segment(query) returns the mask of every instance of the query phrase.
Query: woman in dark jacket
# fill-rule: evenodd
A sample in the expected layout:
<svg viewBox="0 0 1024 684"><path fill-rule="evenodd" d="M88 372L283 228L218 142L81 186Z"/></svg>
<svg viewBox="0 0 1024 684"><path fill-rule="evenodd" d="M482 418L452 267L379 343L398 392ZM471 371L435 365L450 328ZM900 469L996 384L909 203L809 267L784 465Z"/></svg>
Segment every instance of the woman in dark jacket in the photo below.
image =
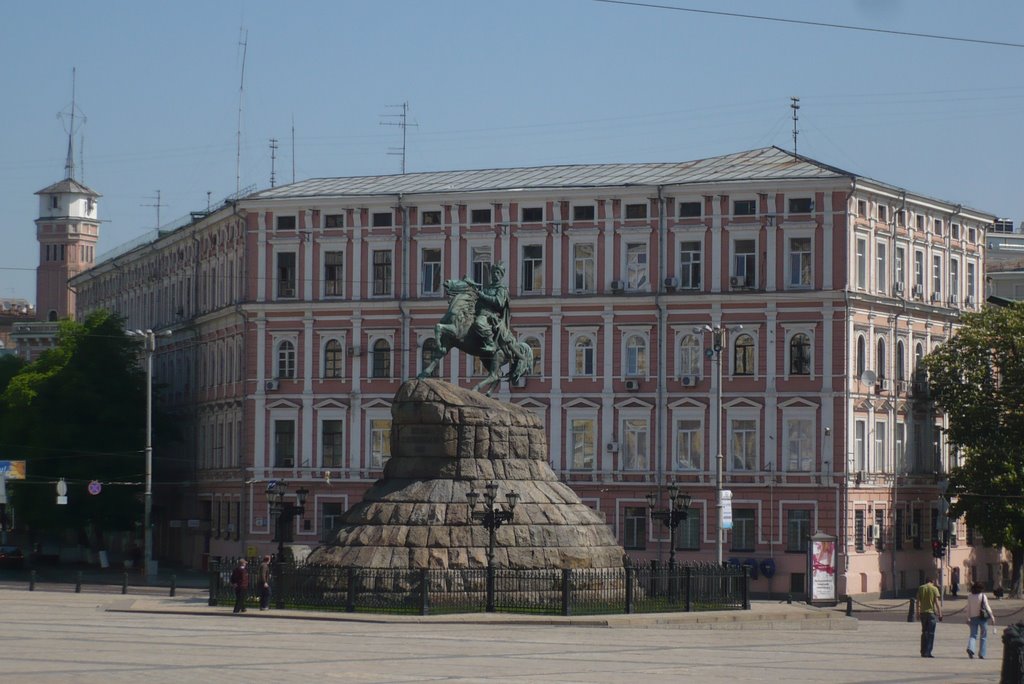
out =
<svg viewBox="0 0 1024 684"><path fill-rule="evenodd" d="M235 592L235 604L233 612L237 614L246 612L245 603L249 582L249 576L247 568L247 563L245 559L239 559L238 563L232 572L230 579L230 583Z"/></svg>

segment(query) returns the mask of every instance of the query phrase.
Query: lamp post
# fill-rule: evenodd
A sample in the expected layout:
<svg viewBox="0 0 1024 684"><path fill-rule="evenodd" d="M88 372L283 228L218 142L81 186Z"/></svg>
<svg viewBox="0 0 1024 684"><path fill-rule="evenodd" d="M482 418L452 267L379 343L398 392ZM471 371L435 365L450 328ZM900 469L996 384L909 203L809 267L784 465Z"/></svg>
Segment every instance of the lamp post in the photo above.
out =
<svg viewBox="0 0 1024 684"><path fill-rule="evenodd" d="M494 555L496 540L496 532L502 524L512 521L514 510L519 500L519 494L512 490L506 495L507 501L507 509L503 509L497 501L498 484L490 481L484 488L484 505L482 510L475 510L481 494L473 489L466 493L471 519L481 524L489 533L489 538L487 550L487 563L486 612L495 612L494 579Z"/></svg>
<svg viewBox="0 0 1024 684"><path fill-rule="evenodd" d="M273 480L268 483L266 490L270 508L270 513L275 519L275 536L278 543L277 558L278 564L284 561L284 542L291 541L290 526L295 516L303 516L305 509L305 502L309 493L308 489L301 487L295 490L297 504L285 500L288 488L288 483L284 481Z"/></svg>
<svg viewBox="0 0 1024 684"><path fill-rule="evenodd" d="M155 333L151 329L126 332L129 336L142 338L144 343L143 349L146 362L146 381L147 385L146 398L145 472L144 509L144 555L143 559L145 576L149 577L153 570L152 564L153 544L151 520L152 514L152 412L153 378L153 357L155 353L157 336L169 336L172 332L166 331Z"/></svg>
<svg viewBox="0 0 1024 684"><path fill-rule="evenodd" d="M656 492L651 492L646 495L652 520L660 520L670 531L669 571L675 568L675 531L681 522L687 519L691 496L680 491L677 485L673 483L667 487L669 507L665 509L656 509L660 498Z"/></svg>

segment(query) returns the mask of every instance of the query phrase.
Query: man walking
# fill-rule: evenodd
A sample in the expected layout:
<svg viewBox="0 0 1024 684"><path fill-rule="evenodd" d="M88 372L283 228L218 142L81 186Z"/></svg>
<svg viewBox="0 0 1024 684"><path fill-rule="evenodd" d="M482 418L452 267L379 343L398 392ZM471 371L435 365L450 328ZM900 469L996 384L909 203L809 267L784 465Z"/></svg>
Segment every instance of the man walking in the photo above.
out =
<svg viewBox="0 0 1024 684"><path fill-rule="evenodd" d="M265 611L269 609L270 598L271 590L270 586L271 578L270 563L271 557L268 555L263 557L262 561L259 568L257 577L259 593L259 607L260 611Z"/></svg>
<svg viewBox="0 0 1024 684"><path fill-rule="evenodd" d="M934 576L918 588L916 597L917 603L917 616L922 625L921 644L920 649L921 657L933 658L932 651L937 623L942 620L941 603L941 598L935 577Z"/></svg>
<svg viewBox="0 0 1024 684"><path fill-rule="evenodd" d="M236 614L246 612L245 604L249 581L249 576L247 568L247 562L244 558L240 558L230 577L230 584L233 588L235 592L235 603L233 612Z"/></svg>

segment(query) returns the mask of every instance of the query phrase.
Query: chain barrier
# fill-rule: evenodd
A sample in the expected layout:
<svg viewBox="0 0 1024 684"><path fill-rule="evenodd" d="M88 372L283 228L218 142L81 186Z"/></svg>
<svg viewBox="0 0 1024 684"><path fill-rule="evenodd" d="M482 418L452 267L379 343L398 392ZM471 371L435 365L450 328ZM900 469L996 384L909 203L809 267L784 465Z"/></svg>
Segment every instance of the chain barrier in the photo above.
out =
<svg viewBox="0 0 1024 684"><path fill-rule="evenodd" d="M900 609L910 604L909 600L890 606L873 606L856 600L851 597L852 602L858 605L868 609L868 611L860 611L863 612L885 612Z"/></svg>

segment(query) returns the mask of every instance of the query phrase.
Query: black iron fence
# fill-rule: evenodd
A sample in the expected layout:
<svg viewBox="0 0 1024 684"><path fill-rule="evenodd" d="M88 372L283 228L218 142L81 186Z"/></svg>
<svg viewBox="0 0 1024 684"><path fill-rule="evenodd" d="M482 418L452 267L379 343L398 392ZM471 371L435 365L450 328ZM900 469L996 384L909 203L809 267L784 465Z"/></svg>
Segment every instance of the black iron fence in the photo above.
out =
<svg viewBox="0 0 1024 684"><path fill-rule="evenodd" d="M339 567L304 564L273 563L271 604L279 608L348 612L418 614L439 614L485 612L491 603L498 612L549 615L580 615L749 609L749 578L747 568L732 565L702 564L652 565L609 569L562 569L524 570L504 568L441 569L403 569ZM231 605L235 598L228 581L236 562L229 560L211 565L209 605ZM258 587L250 580L248 601L257 601ZM250 577L254 577L258 561L252 558Z"/></svg>

